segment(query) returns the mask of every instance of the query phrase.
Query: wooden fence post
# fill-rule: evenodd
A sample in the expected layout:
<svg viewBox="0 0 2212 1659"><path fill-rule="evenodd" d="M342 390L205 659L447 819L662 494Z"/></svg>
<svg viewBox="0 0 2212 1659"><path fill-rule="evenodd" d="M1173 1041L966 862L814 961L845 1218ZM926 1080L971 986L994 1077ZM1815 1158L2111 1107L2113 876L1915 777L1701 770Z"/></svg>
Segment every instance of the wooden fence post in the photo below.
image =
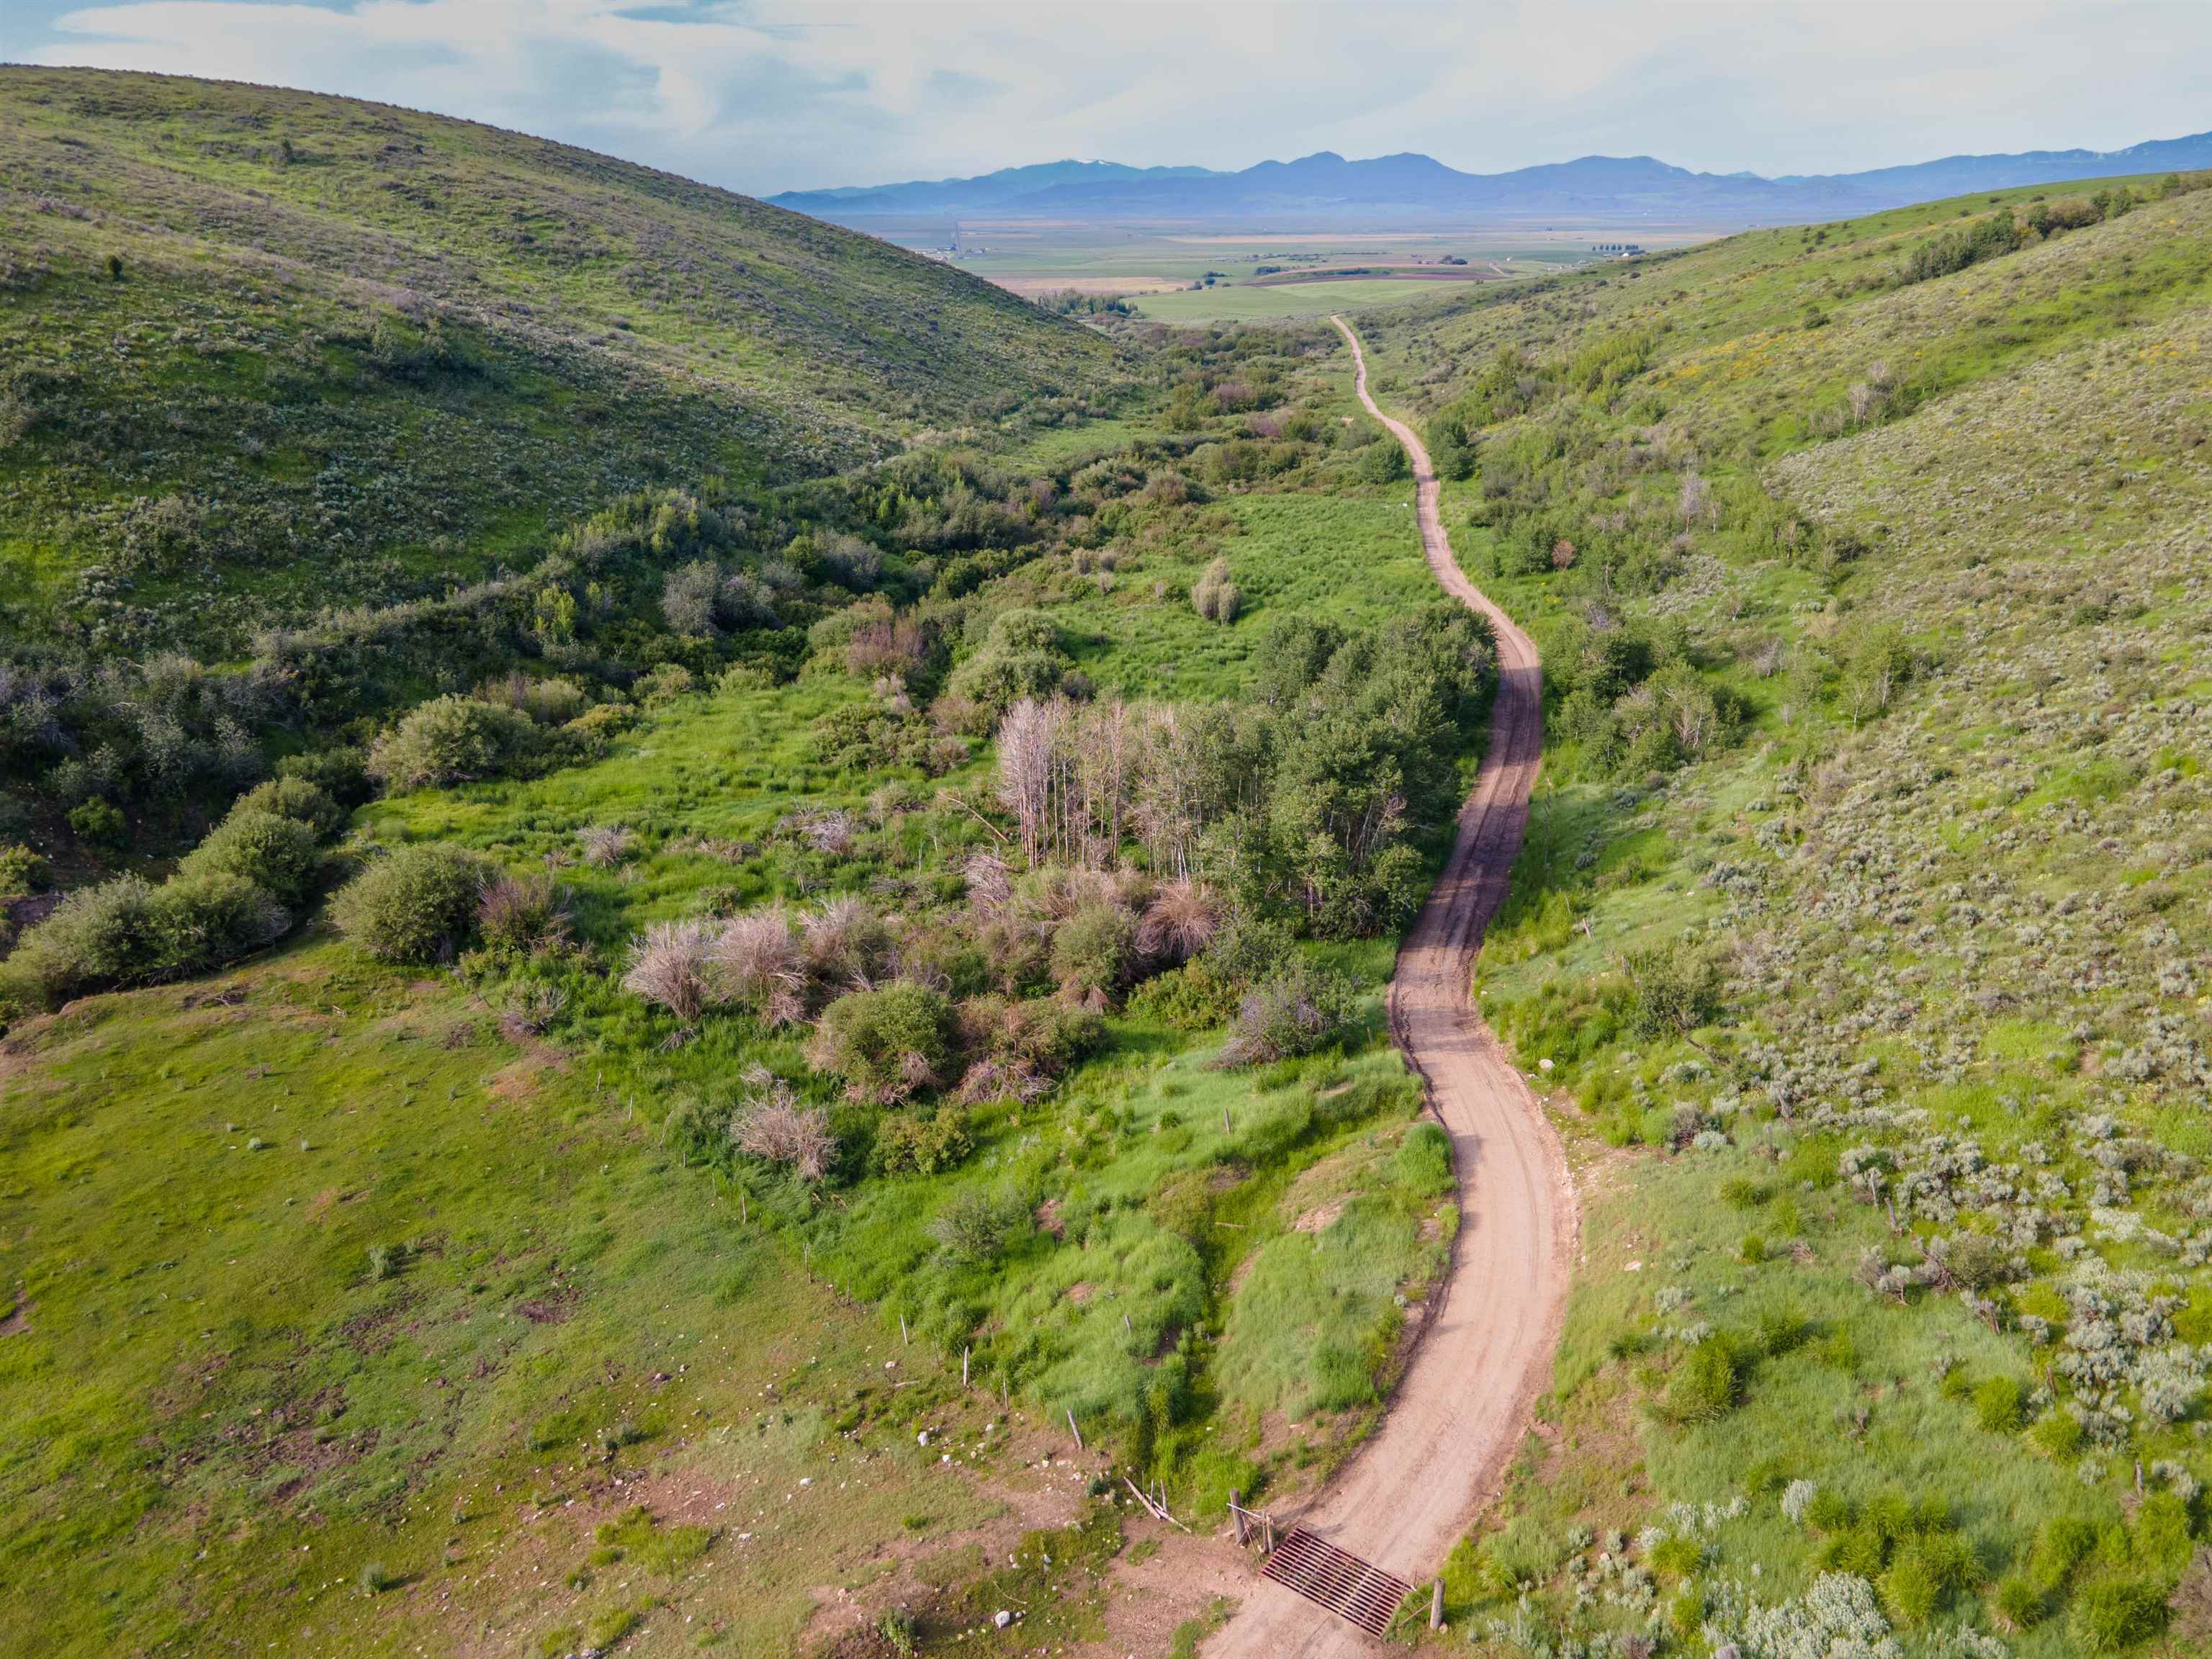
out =
<svg viewBox="0 0 2212 1659"><path fill-rule="evenodd" d="M1429 1626L1432 1631L1443 1628L1443 1585L1439 1578L1433 1581L1429 1623Z"/></svg>
<svg viewBox="0 0 2212 1659"><path fill-rule="evenodd" d="M1248 1538L1246 1518L1241 1506L1241 1492L1233 1488L1230 1497L1230 1505L1237 1544L1241 1547L1246 1545Z"/></svg>

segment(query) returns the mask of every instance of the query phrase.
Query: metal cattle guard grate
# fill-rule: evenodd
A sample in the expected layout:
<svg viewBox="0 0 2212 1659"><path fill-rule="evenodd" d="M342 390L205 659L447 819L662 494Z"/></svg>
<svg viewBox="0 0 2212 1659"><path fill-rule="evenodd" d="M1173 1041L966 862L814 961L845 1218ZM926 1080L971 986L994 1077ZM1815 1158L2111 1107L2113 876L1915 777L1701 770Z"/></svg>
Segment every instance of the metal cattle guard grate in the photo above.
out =
<svg viewBox="0 0 2212 1659"><path fill-rule="evenodd" d="M1410 1589L1406 1583L1303 1529L1293 1529L1267 1559L1261 1573L1376 1637L1386 1636L1398 1607Z"/></svg>

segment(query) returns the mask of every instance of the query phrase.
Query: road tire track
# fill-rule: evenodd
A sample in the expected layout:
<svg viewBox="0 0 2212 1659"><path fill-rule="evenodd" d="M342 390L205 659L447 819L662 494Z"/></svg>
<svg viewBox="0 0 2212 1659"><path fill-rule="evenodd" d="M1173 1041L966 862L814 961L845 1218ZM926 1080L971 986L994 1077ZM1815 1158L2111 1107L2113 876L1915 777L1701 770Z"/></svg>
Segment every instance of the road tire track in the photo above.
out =
<svg viewBox="0 0 2212 1659"><path fill-rule="evenodd" d="M1387 1000L1392 1036L1426 1084L1431 1108L1452 1139L1462 1220L1446 1280L1431 1299L1426 1326L1382 1423L1343 1470L1292 1519L1341 1547L1413 1583L1425 1584L1498 1488L1551 1372L1578 1230L1572 1186L1559 1139L1522 1078L1469 1002L1468 982L1485 930L1502 901L1522 838L1541 750L1540 665L1532 641L1459 570L1443 527L1437 477L1419 438L1372 400L1361 343L1340 317L1331 318L1352 349L1359 400L1404 447L1415 477L1417 518L1428 562L1443 589L1488 620L1496 636L1500 672L1488 745L1445 869L1402 944ZM1322 1609L1256 1575L1239 1611L1205 1649L1210 1659L1325 1659L1372 1652L1378 1644Z"/></svg>

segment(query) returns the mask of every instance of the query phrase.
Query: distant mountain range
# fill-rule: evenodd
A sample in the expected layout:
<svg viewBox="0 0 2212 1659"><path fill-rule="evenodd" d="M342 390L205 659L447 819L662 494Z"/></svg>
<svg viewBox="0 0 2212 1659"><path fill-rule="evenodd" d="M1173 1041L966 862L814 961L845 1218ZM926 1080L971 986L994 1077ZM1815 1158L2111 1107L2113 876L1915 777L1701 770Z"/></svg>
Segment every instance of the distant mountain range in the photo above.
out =
<svg viewBox="0 0 2212 1659"><path fill-rule="evenodd" d="M1778 177L1696 173L1647 157L1589 157L1492 174L1467 173L1414 152L1353 161L1329 151L1227 173L1193 167L1139 168L1108 162L1061 161L1005 169L974 178L783 193L769 198L774 204L850 226L896 220L968 217L1097 222L1202 220L1212 223L1471 222L1547 218L1690 224L1706 228L1835 218L1990 188L2212 167L2212 132L2105 151L2081 149L1960 156L1846 174Z"/></svg>

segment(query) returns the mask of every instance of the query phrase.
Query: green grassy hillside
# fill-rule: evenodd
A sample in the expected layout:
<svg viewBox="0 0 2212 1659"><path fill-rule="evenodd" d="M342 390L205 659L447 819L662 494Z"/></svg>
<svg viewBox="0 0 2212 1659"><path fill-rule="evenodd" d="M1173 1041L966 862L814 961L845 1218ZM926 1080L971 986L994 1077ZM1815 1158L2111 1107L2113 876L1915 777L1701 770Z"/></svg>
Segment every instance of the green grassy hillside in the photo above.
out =
<svg viewBox="0 0 2212 1659"><path fill-rule="evenodd" d="M1380 1027L1390 936L1438 858L1478 741L1489 654L1465 619L1434 606L1401 469L1352 407L1334 337L1306 332L1163 344L1144 404L1085 445L1056 435L1000 463L937 451L783 489L667 491L586 520L544 569L470 604L376 611L288 643L319 696L398 682L405 690L244 802L158 887L89 881L0 962L0 1572L36 1591L0 1608L0 1646L54 1652L838 1653L1028 1653L1109 1630L1115 1553L1158 1548L1110 1467L1160 1484L1183 1515L1218 1516L1231 1489L1286 1498L1329 1468L1373 1419L1457 1223L1441 1142ZM1029 852L990 736L1024 694L1068 719L1056 776L1104 778L1120 815ZM379 960L354 898L419 855L475 859L447 938ZM672 984L682 940L765 944L771 969ZM351 813L331 811L308 777L359 793L363 741L381 793ZM224 930L281 898L292 927L275 942ZM442 659L475 697L431 702ZM568 599L574 638L530 633ZM475 683L491 643L522 672Z"/></svg>
<svg viewBox="0 0 2212 1659"><path fill-rule="evenodd" d="M1379 355L1457 471L1446 505L1463 562L1532 626L1547 653L1549 754L1526 851L1477 981L1482 1006L1551 1089L1587 1174L1586 1256L1547 1412L1559 1433L1531 1451L1506 1512L1457 1559L1453 1602L1475 1634L1632 1632L1747 1650L1887 1626L1905 1653L2200 1651L2209 1638L2203 1497L2212 1274L2205 1268L2208 908L2206 560L2212 549L2212 193L2191 179L2033 190L1746 238L1465 310L1383 322Z"/></svg>
<svg viewBox="0 0 2212 1659"><path fill-rule="evenodd" d="M182 646L237 655L254 626L328 605L409 598L529 556L546 532L633 489L711 477L784 478L853 465L927 428L989 428L1017 407L1048 424L1111 375L1112 355L1097 337L944 264L725 191L528 137L387 106L281 90L133 74L0 68L0 635L79 637L100 620L127 649Z"/></svg>

